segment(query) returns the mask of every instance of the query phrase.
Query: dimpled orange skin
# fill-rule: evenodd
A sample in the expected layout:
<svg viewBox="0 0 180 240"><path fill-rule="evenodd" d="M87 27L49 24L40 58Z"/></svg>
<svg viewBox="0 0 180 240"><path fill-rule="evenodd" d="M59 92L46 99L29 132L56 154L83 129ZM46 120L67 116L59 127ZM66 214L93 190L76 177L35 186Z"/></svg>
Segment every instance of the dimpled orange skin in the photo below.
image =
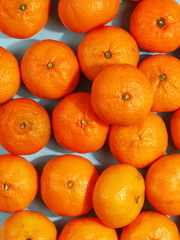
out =
<svg viewBox="0 0 180 240"><path fill-rule="evenodd" d="M63 24L69 29L74 32L80 33L84 33L89 31L96 27L104 25L114 19L114 18L118 12L120 5L120 1L118 0L61 0L59 1L58 10L59 16Z"/></svg>
<svg viewBox="0 0 180 240"><path fill-rule="evenodd" d="M171 52L177 49L180 45L180 6L177 1L171 0L143 0L137 5L134 11L131 16L130 25L130 31L132 35L135 39L140 47L148 51L153 52L160 52L164 53Z"/></svg>
<svg viewBox="0 0 180 240"><path fill-rule="evenodd" d="M152 112L150 112L146 119L140 124L127 127L123 127L116 125L112 126L110 130L109 139L109 144L111 151L116 159L121 163L125 163L130 164L138 169L146 167L158 158L162 156L166 151L168 144L168 135L165 123L164 122L161 117Z"/></svg>
<svg viewBox="0 0 180 240"><path fill-rule="evenodd" d="M45 166L41 178L41 195L46 205L54 212L59 215L63 216L67 216L71 217L83 215L92 210L92 195L93 189L99 175L96 169L92 163L88 160L82 157L74 155L63 155L52 160Z"/></svg>
<svg viewBox="0 0 180 240"><path fill-rule="evenodd" d="M176 147L180 150L180 109L178 109L173 115L171 119L171 135L174 143Z"/></svg>
<svg viewBox="0 0 180 240"><path fill-rule="evenodd" d="M21 80L20 78L20 74L19 65L17 59L7 50L2 47L0 47L0 104L2 104L9 100L15 95L19 88Z"/></svg>
<svg viewBox="0 0 180 240"><path fill-rule="evenodd" d="M150 111L153 103L153 96L152 87L150 82L142 72L135 67L127 64L120 64L118 65L112 65L108 66L101 71L98 75L93 82L91 93L91 99L92 107L96 114L104 121L112 125L118 125L127 126L136 124L143 121L146 118ZM125 97L128 96L128 99Z"/></svg>
<svg viewBox="0 0 180 240"><path fill-rule="evenodd" d="M168 112L173 111L179 108L180 106L180 60L175 57L167 55L157 54L159 55L154 55L147 58L142 62L141 63L138 67L141 71L145 73L145 74L152 84L153 88L154 96L154 101L152 109L152 111L159 112Z"/></svg>
<svg viewBox="0 0 180 240"><path fill-rule="evenodd" d="M146 193L147 199L152 206L157 210L165 215L176 216L180 215L180 154L174 154L170 155L167 155L163 157L162 157L152 164L147 173L145 182L146 186Z"/></svg>
<svg viewBox="0 0 180 240"><path fill-rule="evenodd" d="M58 143L64 147L70 150L75 152L84 153L93 152L101 148L104 144L107 138L109 129L109 125L105 123L97 117L92 109L91 104L91 98L89 93L79 92L77 93L73 93L65 97L56 107L53 112L52 118L52 122L54 135Z"/></svg>
<svg viewBox="0 0 180 240"><path fill-rule="evenodd" d="M20 99L15 99L5 104L0 107L0 143L2 147L6 149L10 153L20 155L26 155L35 153L39 151L44 147L45 147L48 142L50 138L51 132L51 125L49 116L46 110L38 103L33 100L26 98L18 98Z"/></svg>
<svg viewBox="0 0 180 240"><path fill-rule="evenodd" d="M9 154L7 155L0 155L0 212L10 213L18 211L23 209L29 206L34 199L38 191L38 175L34 167L29 161L22 157L14 155Z"/></svg>
<svg viewBox="0 0 180 240"><path fill-rule="evenodd" d="M130 34L124 30L120 28L112 26L105 26L99 27L94 29L88 33L86 35L80 44L78 48L78 57L81 69L86 76L89 80L93 81L96 76L108 65L113 64L129 64L137 66L139 59L139 50L136 42Z"/></svg>
<svg viewBox="0 0 180 240"><path fill-rule="evenodd" d="M121 232L120 240L146 240L144 239L152 240L156 239L157 240L179 240L179 234L178 229L175 223L169 218L157 212L149 211L144 211L146 212L141 212L137 218L131 223L123 229L122 234Z"/></svg>
<svg viewBox="0 0 180 240"><path fill-rule="evenodd" d="M12 1L1 0L0 3L0 30L5 34L11 37L16 38L22 39L31 37L41 30L44 27L47 22L49 17L50 5L50 0L25 0L27 1L19 0L10 0Z"/></svg>
<svg viewBox="0 0 180 240"><path fill-rule="evenodd" d="M41 240L39 239L46 240L56 240L57 238L57 231L55 226L47 217L40 213L26 210L24 210L16 213L4 221L0 230L0 239L7 240L17 239L20 240Z"/></svg>
<svg viewBox="0 0 180 240"><path fill-rule="evenodd" d="M31 46L25 54L22 60L21 65L21 72L23 81L27 88L35 95L41 98L54 99L60 98L68 94L73 91L76 87L78 83L80 74L80 70L78 61L73 51L67 45L62 42L57 41L53 40L43 40L38 42ZM53 65L47 65L51 63Z"/></svg>
<svg viewBox="0 0 180 240"><path fill-rule="evenodd" d="M87 240L91 239L96 240L118 240L118 237L115 229L110 228L106 227L103 223L101 223L99 219L95 217L82 217L84 218L74 219L72 220L67 223L60 234L58 240L77 240L82 239Z"/></svg>
<svg viewBox="0 0 180 240"><path fill-rule="evenodd" d="M94 188L93 195L93 206L96 213L99 218L103 223L109 227L114 228L120 228L126 226L136 218L143 207L145 195L145 187L144 180L142 176L137 169L130 165L126 164L117 164L109 167L102 173L98 179Z"/></svg>

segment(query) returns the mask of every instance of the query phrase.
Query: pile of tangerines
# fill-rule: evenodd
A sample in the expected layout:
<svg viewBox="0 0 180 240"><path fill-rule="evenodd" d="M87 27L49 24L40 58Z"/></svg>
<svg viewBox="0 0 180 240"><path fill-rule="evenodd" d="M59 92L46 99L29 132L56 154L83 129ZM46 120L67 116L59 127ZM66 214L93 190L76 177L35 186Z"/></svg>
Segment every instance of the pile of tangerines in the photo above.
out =
<svg viewBox="0 0 180 240"><path fill-rule="evenodd" d="M116 15L119 9L119 0L60 0L57 11L63 24L72 31L79 33L87 33L78 48L77 55L64 43L53 40L43 40L31 46L23 56L20 67L15 57L7 50L0 46L0 145L11 154L0 155L0 212L15 213L5 221L0 230L0 240L57 240L57 231L55 225L45 216L39 213L25 210L34 199L38 191L38 174L33 165L21 155L35 154L47 145L51 134L51 119L45 108L32 99L25 98L11 99L16 93L20 85L21 78L29 91L39 98L54 99L63 98L55 108L52 115L52 129L55 138L60 145L76 153L87 153L99 150L108 138L110 149L115 158L121 163L110 166L99 176L95 167L89 160L77 155L62 155L53 159L44 166L40 181L41 196L47 206L55 213L62 216L77 217L66 224L59 236L58 240L115 240L119 238L115 228L123 228L119 240L180 240L177 225L165 215L180 216L180 154L165 155L168 144L168 135L165 123L157 112L174 112L171 122L171 134L176 147L180 150L180 59L163 53L170 53L180 47L180 6L175 0L142 0L136 6L130 20L130 34L121 28L103 25L111 21ZM0 0L0 28L3 33L14 38L29 38L42 29L49 18L50 0ZM73 93L80 79L80 69L92 83L91 93L79 92ZM139 46L145 50L159 53L147 58L139 64ZM157 211L141 212L146 197L149 202ZM78 217L89 212L93 207L97 217ZM145 181L138 170L149 166Z"/></svg>

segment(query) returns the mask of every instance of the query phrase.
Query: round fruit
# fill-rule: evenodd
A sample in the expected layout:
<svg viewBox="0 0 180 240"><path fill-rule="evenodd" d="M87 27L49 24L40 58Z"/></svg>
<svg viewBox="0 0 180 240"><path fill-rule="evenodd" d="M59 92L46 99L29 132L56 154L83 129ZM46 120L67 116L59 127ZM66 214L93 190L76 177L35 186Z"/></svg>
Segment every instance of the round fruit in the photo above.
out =
<svg viewBox="0 0 180 240"><path fill-rule="evenodd" d="M162 239L169 240L179 240L179 234L178 229L175 223L169 218L157 212L147 211L145 212L141 212L137 218L131 223L123 229L122 234L121 232L120 240L140 240L151 239L164 240Z"/></svg>
<svg viewBox="0 0 180 240"><path fill-rule="evenodd" d="M10 240L14 239L23 240L56 240L57 238L57 231L55 226L47 217L40 213L26 210L25 211L21 211L16 213L5 220L0 230L0 239L5 240Z"/></svg>
<svg viewBox="0 0 180 240"><path fill-rule="evenodd" d="M140 47L148 51L155 52L160 52L164 53L171 52L177 49L180 45L180 5L174 0L164 0L166 1L158 0L142 0L136 7L134 11L131 16L130 25L130 31L132 35L135 39Z"/></svg>
<svg viewBox="0 0 180 240"><path fill-rule="evenodd" d="M93 82L91 94L91 101L93 109L97 115L104 121L112 125L118 125L127 126L137 124L145 119L149 113L153 103L153 96L152 87L150 82L142 72L135 67L127 64L121 64L117 65L112 65L108 66L101 71L98 75Z"/></svg>
<svg viewBox="0 0 180 240"><path fill-rule="evenodd" d="M15 95L19 88L21 79L20 78L20 74L19 65L17 59L7 50L2 47L0 47L0 83L1 81L0 90L0 104L2 104L9 100Z"/></svg>
<svg viewBox="0 0 180 240"><path fill-rule="evenodd" d="M41 98L54 99L60 98L68 94L73 91L76 87L79 81L80 71L78 61L73 51L65 44L61 42L53 40L43 40L38 42L31 46L25 54L22 60L21 64L21 68L22 78L24 83L29 90L35 95Z"/></svg>
<svg viewBox="0 0 180 240"><path fill-rule="evenodd" d="M49 17L50 5L50 0L30 0L26 1L20 0L13 0L9 1L5 0L1 0L0 3L0 30L5 34L9 36L14 38L18 38L22 39L31 37L41 30L45 25L47 22Z"/></svg>
<svg viewBox="0 0 180 240"><path fill-rule="evenodd" d="M180 150L180 109L178 109L173 115L171 121L171 135L174 143L179 150Z"/></svg>
<svg viewBox="0 0 180 240"><path fill-rule="evenodd" d="M109 145L112 153L117 160L122 163L127 163L132 165L137 168L143 168L149 165L158 158L162 156L166 151L168 144L168 135L165 123L164 122L161 117L152 112L151 111L147 118L141 123L137 125L126 127L115 125L111 126L109 137Z"/></svg>
<svg viewBox="0 0 180 240"><path fill-rule="evenodd" d="M144 181L142 176L137 169L130 165L126 164L117 164L109 167L101 174L96 183L94 188L93 195L93 206L95 211L97 215L103 223L109 227L114 228L120 228L126 226L136 218L143 207L145 195L145 186Z"/></svg>
<svg viewBox="0 0 180 240"><path fill-rule="evenodd" d="M145 74L152 84L153 88L154 96L154 101L152 109L152 111L159 112L168 112L173 111L179 108L180 106L180 60L172 56L159 54L158 55L154 55L147 58L141 63L138 67L141 71L145 73Z"/></svg>
<svg viewBox="0 0 180 240"><path fill-rule="evenodd" d="M104 144L108 136L109 126L96 116L92 109L91 104L91 98L89 93L77 92L79 93L74 93L67 96L57 105L53 113L52 118L52 122L54 135L58 143L64 147L70 150L75 152L84 153L93 152L101 148Z"/></svg>
<svg viewBox="0 0 180 240"><path fill-rule="evenodd" d="M45 147L48 142L50 138L51 132L51 125L49 116L46 110L38 103L33 100L25 98L18 98L20 99L15 99L7 103L0 107L0 114L1 118L0 125L0 142L1 146L5 148L9 152L13 154L22 155L26 155L35 153Z"/></svg>
<svg viewBox="0 0 180 240"><path fill-rule="evenodd" d="M118 12L120 4L120 0L90 0L92 1L86 0L60 0L58 8L59 16L63 24L72 31L75 32L80 33L84 33L89 31L96 27L104 25L114 19L114 18Z"/></svg>
<svg viewBox="0 0 180 240"><path fill-rule="evenodd" d="M82 71L86 76L89 80L93 81L98 74L108 65L113 64L129 64L137 66L139 59L139 50L136 42L130 34L124 30L120 28L112 26L105 26L99 27L94 29L88 33L87 33L85 37L80 44L78 48L78 57Z"/></svg>
<svg viewBox="0 0 180 240"><path fill-rule="evenodd" d="M34 199L37 193L38 189L38 175L34 167L29 161L22 157L14 155L0 155L0 212L10 213L18 211L23 209L29 206Z"/></svg>
<svg viewBox="0 0 180 240"><path fill-rule="evenodd" d="M78 239L89 240L91 239L96 240L118 240L118 237L116 232L115 229L109 228L103 224L102 224L98 218L94 217L83 217L85 218L74 219L68 222L63 229L58 239L59 240L80 240Z"/></svg>
<svg viewBox="0 0 180 240"><path fill-rule="evenodd" d="M166 215L175 216L180 215L180 154L174 154L170 155L167 155L161 158L154 163L152 164L147 173L146 180L145 179L146 187L146 191L147 199L152 206L157 210L162 213Z"/></svg>
<svg viewBox="0 0 180 240"><path fill-rule="evenodd" d="M96 169L90 161L82 157L74 155L63 155L52 160L45 166L41 178L41 194L44 201L47 206L54 212L59 215L72 217L82 215L88 212L92 209L92 195L93 189L99 175Z"/></svg>

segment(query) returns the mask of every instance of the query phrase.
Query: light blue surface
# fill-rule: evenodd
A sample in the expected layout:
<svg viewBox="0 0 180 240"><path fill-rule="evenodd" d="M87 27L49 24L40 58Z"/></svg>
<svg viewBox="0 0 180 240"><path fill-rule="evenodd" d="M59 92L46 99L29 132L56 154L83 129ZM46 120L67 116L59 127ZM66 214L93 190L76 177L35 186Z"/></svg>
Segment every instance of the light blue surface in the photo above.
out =
<svg viewBox="0 0 180 240"><path fill-rule="evenodd" d="M52 39L61 41L67 44L76 52L79 44L85 35L74 33L64 27L59 19L57 11L58 0L52 0L51 12L49 20L46 26L36 35L29 39L22 40L10 38L0 32L0 46L4 47L11 51L17 58L20 62L23 55L31 45L40 40L47 39ZM73 153L57 144L54 138L52 137L44 149L37 153L29 156L25 156L36 168L40 176L43 168L48 161L55 157L64 154ZM107 142L104 147L100 150L91 154L77 154L87 158L95 165L100 173L110 165L118 163L112 155L110 151ZM40 212L49 217L56 225L59 234L66 222L70 221L70 218L57 216L47 208L41 199L39 192L36 198L28 208L30 210ZM119 13L113 21L109 25L117 26L129 31L129 22L130 16L137 3L126 0L122 0ZM51 115L54 108L60 100L46 100L37 98L26 89L22 83L18 92L14 98L25 97L31 98L37 101L45 107ZM172 113L161 114L161 115L165 121L169 135L169 145L167 150L167 154L180 153L175 147L171 140L169 126ZM76 91L83 91L90 92L91 82L88 80L81 74L81 79ZM142 60L152 53L140 49L140 60ZM11 214L6 214L0 213L0 228L4 220L8 218ZM174 217L173 219L177 224L180 231L180 217ZM146 201L143 210L151 210L153 209ZM179 58L180 58L180 48L171 54ZM7 153L0 145L0 154L5 154ZM144 178L148 169L141 170L142 171ZM93 211L87 215L94 214ZM180 0L178 0L179 4Z"/></svg>

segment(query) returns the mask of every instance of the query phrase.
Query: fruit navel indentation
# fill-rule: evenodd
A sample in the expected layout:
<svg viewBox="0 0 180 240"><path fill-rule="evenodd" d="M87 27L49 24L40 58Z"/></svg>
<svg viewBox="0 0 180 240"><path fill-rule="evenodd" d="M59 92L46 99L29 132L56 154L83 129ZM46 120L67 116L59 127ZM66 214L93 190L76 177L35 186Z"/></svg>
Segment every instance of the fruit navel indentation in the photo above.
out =
<svg viewBox="0 0 180 240"><path fill-rule="evenodd" d="M67 188L72 188L73 187L73 183L74 182L70 181L66 183Z"/></svg>
<svg viewBox="0 0 180 240"><path fill-rule="evenodd" d="M135 196L135 201L138 205L139 199L140 201L140 196Z"/></svg>
<svg viewBox="0 0 180 240"><path fill-rule="evenodd" d="M126 93L122 95L122 100L125 101L129 99L130 97L131 96L127 93Z"/></svg>
<svg viewBox="0 0 180 240"><path fill-rule="evenodd" d="M25 4L21 4L19 7L19 8L21 11L25 11L26 7L26 5Z"/></svg>
<svg viewBox="0 0 180 240"><path fill-rule="evenodd" d="M164 18L160 18L158 19L157 20L157 25L161 28L165 26L165 19Z"/></svg>
<svg viewBox="0 0 180 240"><path fill-rule="evenodd" d="M51 62L50 62L46 65L48 69L54 68L52 67L55 65Z"/></svg>
<svg viewBox="0 0 180 240"><path fill-rule="evenodd" d="M112 55L110 51L106 51L108 52L104 52L104 56L107 58L111 58Z"/></svg>
<svg viewBox="0 0 180 240"><path fill-rule="evenodd" d="M86 127L88 123L86 122L88 121L82 120L81 122L81 126L84 127Z"/></svg>
<svg viewBox="0 0 180 240"><path fill-rule="evenodd" d="M137 135L135 138L136 141L141 141L141 139L140 135Z"/></svg>
<svg viewBox="0 0 180 240"><path fill-rule="evenodd" d="M9 184L5 183L4 185L4 189L6 192L9 188Z"/></svg>
<svg viewBox="0 0 180 240"><path fill-rule="evenodd" d="M159 76L159 80L162 81L166 80L166 74L162 74L162 72Z"/></svg>
<svg viewBox="0 0 180 240"><path fill-rule="evenodd" d="M20 125L20 129L23 129L21 130L25 129L26 125L25 123L21 123Z"/></svg>

